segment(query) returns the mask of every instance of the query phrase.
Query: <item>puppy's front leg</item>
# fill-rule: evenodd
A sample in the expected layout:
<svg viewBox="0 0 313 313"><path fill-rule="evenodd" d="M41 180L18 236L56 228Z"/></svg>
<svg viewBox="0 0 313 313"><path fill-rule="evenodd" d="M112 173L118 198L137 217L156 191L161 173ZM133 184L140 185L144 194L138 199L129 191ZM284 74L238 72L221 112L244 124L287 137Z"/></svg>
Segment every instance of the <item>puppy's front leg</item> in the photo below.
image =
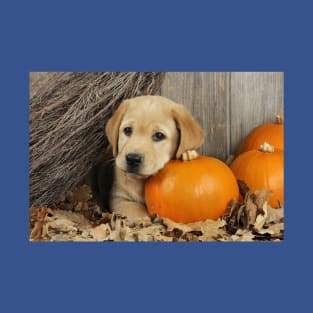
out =
<svg viewBox="0 0 313 313"><path fill-rule="evenodd" d="M144 203L144 192L145 180L129 174L122 171L116 167L115 170L115 179L112 190L111 194L110 205L112 211L127 217L127 221L134 222L139 219L148 216Z"/></svg>

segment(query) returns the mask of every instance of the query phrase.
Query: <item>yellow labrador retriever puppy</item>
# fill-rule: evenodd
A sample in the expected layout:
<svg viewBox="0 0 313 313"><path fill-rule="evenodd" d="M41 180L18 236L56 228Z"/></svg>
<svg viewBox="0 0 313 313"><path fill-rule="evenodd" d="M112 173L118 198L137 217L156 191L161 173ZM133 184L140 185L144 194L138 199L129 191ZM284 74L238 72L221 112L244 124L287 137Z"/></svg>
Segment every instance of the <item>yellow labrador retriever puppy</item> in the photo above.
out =
<svg viewBox="0 0 313 313"><path fill-rule="evenodd" d="M145 181L148 177L157 173L170 160L176 158L181 158L182 154L188 150L197 149L203 142L204 138L204 134L203 130L185 107L161 96L141 96L123 101L117 110L108 122L105 129L107 137L112 147L115 160L115 174L110 201L110 206L112 211L126 216L131 221L135 221L136 219L147 215L144 199L144 187Z"/></svg>

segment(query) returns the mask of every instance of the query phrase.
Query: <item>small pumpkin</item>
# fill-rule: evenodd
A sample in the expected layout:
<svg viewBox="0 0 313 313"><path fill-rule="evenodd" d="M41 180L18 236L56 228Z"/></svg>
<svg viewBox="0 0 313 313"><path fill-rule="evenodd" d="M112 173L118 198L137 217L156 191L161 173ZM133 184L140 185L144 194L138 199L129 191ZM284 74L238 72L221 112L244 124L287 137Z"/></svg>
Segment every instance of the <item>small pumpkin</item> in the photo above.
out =
<svg viewBox="0 0 313 313"><path fill-rule="evenodd" d="M190 161L172 160L160 171L146 182L145 189L145 198L147 209L150 214L154 213L171 219L177 222L186 223L208 219L216 219L224 214L231 199L238 199L239 195L239 191L236 179L229 167L221 161L211 157L200 156Z"/></svg>
<svg viewBox="0 0 313 313"><path fill-rule="evenodd" d="M272 191L272 195L268 202L274 208L284 204L284 152L281 150L277 150L272 146L267 143L264 143L259 150L250 150L239 155L232 163L230 167L238 180L243 180L253 192L259 189L264 189L267 191Z"/></svg>
<svg viewBox="0 0 313 313"><path fill-rule="evenodd" d="M269 123L263 124L253 129L245 138L242 142L238 150L238 154L248 151L252 150L256 150L265 142L267 142L275 147L275 149L284 150L284 130L283 119L279 114L276 118L276 123Z"/></svg>

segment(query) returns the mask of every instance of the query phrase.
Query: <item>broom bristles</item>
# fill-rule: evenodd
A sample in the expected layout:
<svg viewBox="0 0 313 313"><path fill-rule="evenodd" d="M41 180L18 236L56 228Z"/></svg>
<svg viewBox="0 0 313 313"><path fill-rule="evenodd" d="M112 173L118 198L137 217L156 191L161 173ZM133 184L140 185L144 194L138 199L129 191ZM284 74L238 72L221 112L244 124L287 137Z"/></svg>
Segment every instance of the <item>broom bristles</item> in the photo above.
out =
<svg viewBox="0 0 313 313"><path fill-rule="evenodd" d="M47 73L44 83L36 82L31 84L30 115L30 205L52 204L57 201L61 194L73 188L89 171L94 164L106 158L106 150L108 143L104 135L104 127L107 121L123 99L130 98L141 95L154 94L158 91L164 78L165 72L87 72L83 73L75 72L67 72L65 73Z"/></svg>

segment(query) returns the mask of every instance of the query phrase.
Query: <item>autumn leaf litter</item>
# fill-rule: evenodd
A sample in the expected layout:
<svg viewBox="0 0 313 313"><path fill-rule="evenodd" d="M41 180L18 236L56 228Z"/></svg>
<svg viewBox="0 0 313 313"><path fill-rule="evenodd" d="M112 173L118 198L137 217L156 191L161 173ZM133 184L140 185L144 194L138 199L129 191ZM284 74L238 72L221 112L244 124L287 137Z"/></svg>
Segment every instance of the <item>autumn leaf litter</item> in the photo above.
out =
<svg viewBox="0 0 313 313"><path fill-rule="evenodd" d="M273 209L266 203L271 194L263 190L258 190L253 194L242 181L238 181L243 201L231 201L223 217L216 220L207 220L187 224L177 223L169 219L154 215L148 216L131 225L124 216L103 212L92 200L92 196L89 186L82 185L65 194L59 203L49 207L43 206L30 208L30 241L71 241L78 242L99 241L122 241L145 242L149 241L174 242L237 241L283 241L284 227L284 208Z"/></svg>

